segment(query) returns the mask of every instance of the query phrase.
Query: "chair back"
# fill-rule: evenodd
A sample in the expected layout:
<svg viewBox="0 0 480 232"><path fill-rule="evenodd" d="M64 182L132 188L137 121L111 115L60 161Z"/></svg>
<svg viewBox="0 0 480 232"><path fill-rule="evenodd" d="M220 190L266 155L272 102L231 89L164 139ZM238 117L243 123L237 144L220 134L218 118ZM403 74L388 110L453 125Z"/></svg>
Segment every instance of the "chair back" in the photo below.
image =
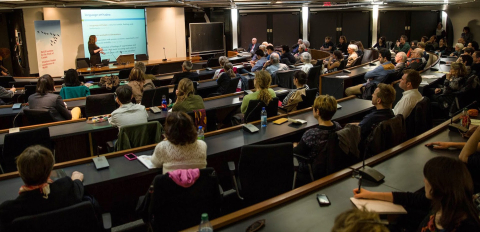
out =
<svg viewBox="0 0 480 232"><path fill-rule="evenodd" d="M15 79L11 76L0 76L0 86L5 88L9 88L12 87L12 86L15 81Z"/></svg>
<svg viewBox="0 0 480 232"><path fill-rule="evenodd" d="M146 54L137 54L136 57L136 61L143 61L148 60L148 58Z"/></svg>
<svg viewBox="0 0 480 232"><path fill-rule="evenodd" d="M25 85L24 88L25 92L24 97L26 102L28 102L28 100L29 96L36 93L36 85Z"/></svg>
<svg viewBox="0 0 480 232"><path fill-rule="evenodd" d="M90 93L91 95L95 95L104 94L113 93L115 92L115 88L109 89L111 90L107 89L104 85L103 87L94 88L90 89Z"/></svg>
<svg viewBox="0 0 480 232"><path fill-rule="evenodd" d="M199 224L201 213L208 213L210 221L220 215L220 209L222 198L220 191L218 179L214 169L211 168L200 169L200 175L193 185L187 188L177 185L169 176L169 174L157 175L153 181L154 190L150 201L151 207L151 211L148 215L148 219L154 219L152 223L153 231L179 231Z"/></svg>
<svg viewBox="0 0 480 232"><path fill-rule="evenodd" d="M357 57L357 58L351 67L357 66L361 64L362 64L363 55L359 57Z"/></svg>
<svg viewBox="0 0 480 232"><path fill-rule="evenodd" d="M325 165L320 165L322 168L322 170L315 169L315 162L312 166L314 167L313 174L315 179L318 179L327 175L331 174L340 170L348 167L354 164L359 161L354 156L347 154L341 149L339 145L340 141L336 132L330 133L325 145L323 151L321 151L321 156L323 160L318 160Z"/></svg>
<svg viewBox="0 0 480 232"><path fill-rule="evenodd" d="M246 123L259 120L261 115L262 107L265 107L267 112L267 117L272 117L277 115L278 113L278 98L274 97L269 103L267 107L263 101L259 100L250 100L247 110L245 114L244 121Z"/></svg>
<svg viewBox="0 0 480 232"><path fill-rule="evenodd" d="M85 97L89 95L90 95L90 91L88 87L81 85L82 86L77 86L71 87L65 86L61 88L60 92L60 96L61 96L63 100L74 98Z"/></svg>
<svg viewBox="0 0 480 232"><path fill-rule="evenodd" d="M394 43L391 41L386 41L386 48L390 50L393 48Z"/></svg>
<svg viewBox="0 0 480 232"><path fill-rule="evenodd" d="M128 79L128 78L130 74L132 69L123 69L119 71L119 76L118 74L119 79Z"/></svg>
<svg viewBox="0 0 480 232"><path fill-rule="evenodd" d="M307 78L307 85L311 88L318 88L319 86L319 76L321 75L322 67L320 66L314 66L309 70Z"/></svg>
<svg viewBox="0 0 480 232"><path fill-rule="evenodd" d="M294 173L293 156L293 148L292 143L279 143L281 144L259 145L249 145L241 147L241 153L238 165L238 177L240 184L240 194L244 199L250 203L259 202L274 197L291 190L292 186Z"/></svg>
<svg viewBox="0 0 480 232"><path fill-rule="evenodd" d="M424 97L420 102L418 102L410 114L405 120L406 127L407 139L409 139L419 135L433 128L433 122L432 117L433 119L432 113L430 107L430 101L428 97Z"/></svg>
<svg viewBox="0 0 480 232"><path fill-rule="evenodd" d="M298 103L297 108L297 110L304 109L313 106L316 96L316 94L318 91L318 89L317 88L313 88L305 91L306 96L302 96L303 101Z"/></svg>
<svg viewBox="0 0 480 232"><path fill-rule="evenodd" d="M90 59L88 58L77 58L76 61L76 68L78 69L85 68L89 68L90 66Z"/></svg>
<svg viewBox="0 0 480 232"><path fill-rule="evenodd" d="M167 87L162 87L160 88L151 89L147 90L144 90L143 95L141 102L141 104L145 106L145 107L160 106L162 103L163 96L165 96L168 100L169 92L169 88Z"/></svg>
<svg viewBox="0 0 480 232"><path fill-rule="evenodd" d="M56 121L53 117L48 109L31 109L25 108L24 107L23 112L27 119L30 125L42 124L47 123L55 122Z"/></svg>
<svg viewBox="0 0 480 232"><path fill-rule="evenodd" d="M238 85L239 80L240 82L240 77L237 76L237 77L231 79L228 86L225 94L235 93Z"/></svg>
<svg viewBox="0 0 480 232"><path fill-rule="evenodd" d="M56 231L82 232L89 231L102 231L102 222L97 219L92 203L89 201L83 201L83 202L67 207L60 209L35 215L26 216L15 219L12 223L12 231L17 232L22 232L26 231L33 232Z"/></svg>
<svg viewBox="0 0 480 232"><path fill-rule="evenodd" d="M395 81L401 78L401 74L400 76L398 72L395 72L388 74L381 83L390 84Z"/></svg>
<svg viewBox="0 0 480 232"><path fill-rule="evenodd" d="M129 149L147 145L159 143L161 139L163 132L163 128L161 124L157 121L148 122L140 124L121 126L118 136L118 139L115 145L115 150L117 151Z"/></svg>
<svg viewBox="0 0 480 232"><path fill-rule="evenodd" d="M212 58L208 59L207 63L207 67L216 67L220 66L219 62L219 58Z"/></svg>
<svg viewBox="0 0 480 232"><path fill-rule="evenodd" d="M277 71L276 74L278 82L278 86L280 87L292 89L296 88L293 82L294 76L294 72L296 71L291 70L287 70L285 71Z"/></svg>
<svg viewBox="0 0 480 232"><path fill-rule="evenodd" d="M399 114L394 117L390 119L381 122L375 127L366 140L366 149L365 153L366 157L370 157L374 155L378 154L399 144L403 142L406 138L406 130L405 121L403 115Z"/></svg>
<svg viewBox="0 0 480 232"><path fill-rule="evenodd" d="M99 115L110 114L117 108L113 93L104 93L106 94L101 94L91 95L86 97L86 102L85 111L86 117L98 116Z"/></svg>
<svg viewBox="0 0 480 232"><path fill-rule="evenodd" d="M341 70L345 69L348 61L348 59L343 59L340 63L339 67L337 67L337 71L341 71Z"/></svg>
<svg viewBox="0 0 480 232"><path fill-rule="evenodd" d="M362 64L370 62L378 58L378 54L379 54L378 50L374 49L364 49L364 52L363 57L361 63Z"/></svg>
<svg viewBox="0 0 480 232"><path fill-rule="evenodd" d="M43 127L41 128L21 131L16 133L6 134L5 133L4 142L1 160L1 165L5 173L12 172L17 170L15 159L20 154L28 147L34 145L41 145L52 150L53 152L53 146L52 142L50 138L49 127Z"/></svg>

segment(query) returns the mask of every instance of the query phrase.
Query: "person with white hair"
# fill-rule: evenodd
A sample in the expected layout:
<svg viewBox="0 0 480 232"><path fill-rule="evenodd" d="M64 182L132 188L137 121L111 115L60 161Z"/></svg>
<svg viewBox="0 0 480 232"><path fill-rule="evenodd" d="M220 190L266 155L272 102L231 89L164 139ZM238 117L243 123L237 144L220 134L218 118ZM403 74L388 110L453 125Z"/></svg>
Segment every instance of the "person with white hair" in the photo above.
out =
<svg viewBox="0 0 480 232"><path fill-rule="evenodd" d="M225 56L221 56L220 58L219 56L219 61L220 67L222 67L221 69L217 69L214 74L213 79L218 79L220 76L224 71L224 65L229 62L228 58ZM236 73L237 73L237 68L235 67L233 67L233 72Z"/></svg>
<svg viewBox="0 0 480 232"><path fill-rule="evenodd" d="M358 50L358 46L354 44L349 44L347 50L347 51L349 55L347 60L347 64L346 67L352 67L358 57L358 54L355 52Z"/></svg>
<svg viewBox="0 0 480 232"><path fill-rule="evenodd" d="M398 72L402 71L405 67L405 64L407 60L407 55L403 52L398 52L395 56L395 60L396 64L395 67L395 71Z"/></svg>
<svg viewBox="0 0 480 232"><path fill-rule="evenodd" d="M272 75L276 73L279 69L281 71L288 70L288 66L284 64L280 63L280 56L276 53L272 53L270 56L270 60L266 62L263 68L263 69L267 71Z"/></svg>
<svg viewBox="0 0 480 232"><path fill-rule="evenodd" d="M303 44L299 45L299 47L298 51L294 56L298 62L299 59L300 61L301 56L305 51L306 53L306 46Z"/></svg>
<svg viewBox="0 0 480 232"><path fill-rule="evenodd" d="M304 64L301 69L303 71L308 75L309 70L314 66L311 63L311 58L312 60L311 54L307 52L303 52L301 55L301 62L305 63Z"/></svg>
<svg viewBox="0 0 480 232"><path fill-rule="evenodd" d="M297 44L295 44L292 48L292 52L293 54L297 53L299 49L299 45L303 44L303 40L302 39L298 39Z"/></svg>
<svg viewBox="0 0 480 232"><path fill-rule="evenodd" d="M306 40L302 42L304 43L302 44L304 44L306 48L305 51L309 51L308 50L310 46L310 42Z"/></svg>
<svg viewBox="0 0 480 232"><path fill-rule="evenodd" d="M256 38L252 38L252 43L249 45L248 50L251 54L254 54L256 50L260 49L259 48L259 44L257 44L257 40Z"/></svg>
<svg viewBox="0 0 480 232"><path fill-rule="evenodd" d="M450 56L459 57L462 53L463 55L463 51L464 45L462 43L457 43L455 46L455 52L451 53Z"/></svg>
<svg viewBox="0 0 480 232"><path fill-rule="evenodd" d="M407 61L406 65L406 69L413 69L419 71L420 71L426 62L425 58L423 58L423 54L424 52L422 49L418 48L417 48L412 52L411 59Z"/></svg>
<svg viewBox="0 0 480 232"><path fill-rule="evenodd" d="M262 45L264 44L260 45L258 50L260 50L264 52L265 55L266 53L266 45ZM255 55L257 53L253 53L255 54L252 56L251 62L252 60L253 62L252 66L256 63L257 59L257 56Z"/></svg>

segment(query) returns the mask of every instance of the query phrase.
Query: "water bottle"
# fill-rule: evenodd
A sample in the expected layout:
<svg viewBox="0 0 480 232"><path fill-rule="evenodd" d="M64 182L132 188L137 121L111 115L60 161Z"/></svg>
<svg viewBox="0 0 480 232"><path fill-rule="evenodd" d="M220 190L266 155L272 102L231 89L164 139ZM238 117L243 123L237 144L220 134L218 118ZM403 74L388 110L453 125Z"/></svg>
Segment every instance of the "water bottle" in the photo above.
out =
<svg viewBox="0 0 480 232"><path fill-rule="evenodd" d="M197 136L197 140L204 140L204 132L202 126L199 126L198 129Z"/></svg>
<svg viewBox="0 0 480 232"><path fill-rule="evenodd" d="M166 97L164 94L162 97L162 111L168 111Z"/></svg>
<svg viewBox="0 0 480 232"><path fill-rule="evenodd" d="M213 229L210 223L208 218L208 214L207 213L203 213L201 216L201 222L199 226L199 232L213 232Z"/></svg>
<svg viewBox="0 0 480 232"><path fill-rule="evenodd" d="M261 127L267 127L267 113L264 106L263 108L262 106L261 117Z"/></svg>

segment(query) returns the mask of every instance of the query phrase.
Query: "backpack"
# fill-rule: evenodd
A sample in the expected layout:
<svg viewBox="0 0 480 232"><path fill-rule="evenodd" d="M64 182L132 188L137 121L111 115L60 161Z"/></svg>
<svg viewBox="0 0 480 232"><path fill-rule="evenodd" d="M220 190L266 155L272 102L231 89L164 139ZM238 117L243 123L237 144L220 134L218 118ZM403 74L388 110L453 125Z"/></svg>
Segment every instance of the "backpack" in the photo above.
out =
<svg viewBox="0 0 480 232"><path fill-rule="evenodd" d="M372 98L372 95L377 87L376 83L370 82L364 86L362 93L362 99L369 100L373 99Z"/></svg>
<svg viewBox="0 0 480 232"><path fill-rule="evenodd" d="M101 77L99 84L100 86L105 87L106 87L106 89L110 90L119 86L120 81L118 76L111 75L109 76L105 76Z"/></svg>

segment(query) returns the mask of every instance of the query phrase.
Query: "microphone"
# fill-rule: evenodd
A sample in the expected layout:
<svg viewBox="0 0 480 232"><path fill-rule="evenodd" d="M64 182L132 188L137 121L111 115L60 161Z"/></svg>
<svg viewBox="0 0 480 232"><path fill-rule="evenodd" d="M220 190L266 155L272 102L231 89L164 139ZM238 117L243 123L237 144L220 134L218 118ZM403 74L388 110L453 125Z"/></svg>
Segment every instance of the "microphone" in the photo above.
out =
<svg viewBox="0 0 480 232"><path fill-rule="evenodd" d="M464 107L458 111L451 115L450 121L451 121L449 125L448 126L449 130L452 131L457 132L464 133L468 132L468 128L463 127L461 124L454 124L453 121L453 117L463 111L464 108L468 108L473 105L477 103L476 99L475 101L474 101L468 105Z"/></svg>
<svg viewBox="0 0 480 232"><path fill-rule="evenodd" d="M23 104L20 110L14 118L13 121L13 128L15 128L15 123L16 119L19 115L19 114L23 112L23 108L27 105L25 104Z"/></svg>
<svg viewBox="0 0 480 232"><path fill-rule="evenodd" d="M163 47L165 59L162 59L162 61L167 61L165 50L165 47Z"/></svg>
<svg viewBox="0 0 480 232"><path fill-rule="evenodd" d="M114 58L115 62L114 61L113 65L118 65L118 64L115 57L113 55L113 51L112 53L110 48L109 51Z"/></svg>

